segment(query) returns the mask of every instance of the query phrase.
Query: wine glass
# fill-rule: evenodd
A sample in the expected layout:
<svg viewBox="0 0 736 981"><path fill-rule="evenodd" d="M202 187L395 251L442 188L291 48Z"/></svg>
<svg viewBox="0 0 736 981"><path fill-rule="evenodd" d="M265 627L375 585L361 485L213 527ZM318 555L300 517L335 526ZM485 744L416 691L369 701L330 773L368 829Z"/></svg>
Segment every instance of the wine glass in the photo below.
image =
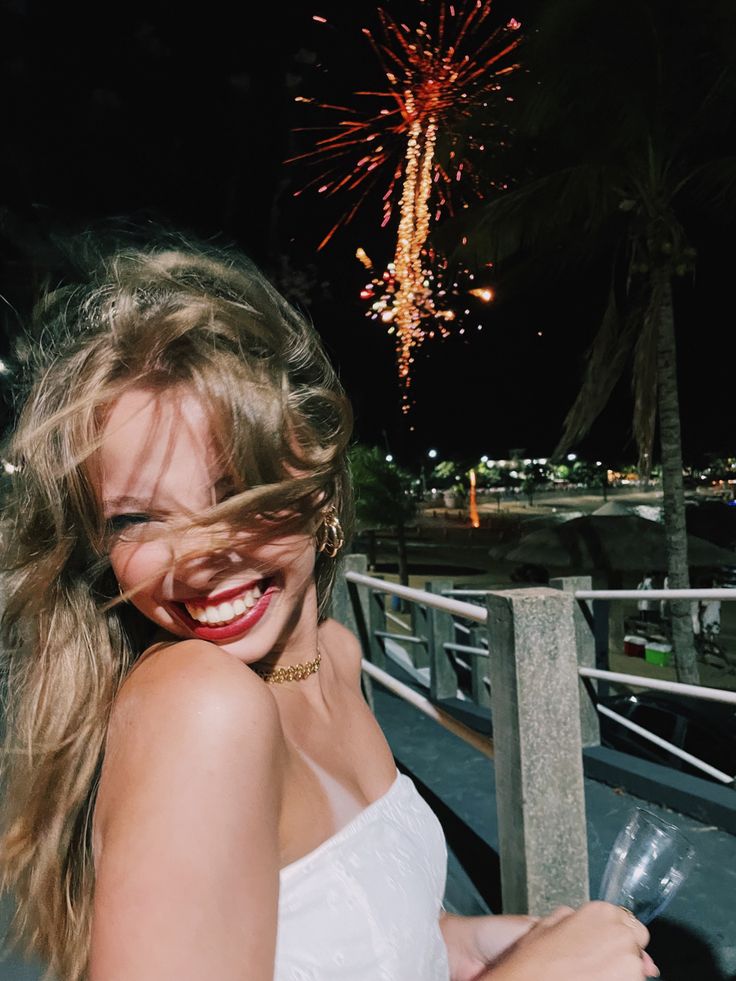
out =
<svg viewBox="0 0 736 981"><path fill-rule="evenodd" d="M613 844L603 876L599 893L599 898L629 910L642 922L646 924L663 911L675 894L691 868L695 855L695 849L677 827L664 821L647 810L635 807Z"/></svg>

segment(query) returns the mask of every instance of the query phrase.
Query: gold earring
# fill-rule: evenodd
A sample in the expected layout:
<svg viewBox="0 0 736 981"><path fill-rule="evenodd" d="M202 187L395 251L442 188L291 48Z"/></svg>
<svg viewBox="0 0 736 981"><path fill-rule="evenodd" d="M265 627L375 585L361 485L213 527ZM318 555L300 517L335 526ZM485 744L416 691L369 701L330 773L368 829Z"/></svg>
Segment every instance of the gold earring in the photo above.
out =
<svg viewBox="0 0 736 981"><path fill-rule="evenodd" d="M344 534L335 507L331 505L322 509L322 522L317 531L315 538L317 551L323 552L330 558L334 558L338 553L344 544Z"/></svg>

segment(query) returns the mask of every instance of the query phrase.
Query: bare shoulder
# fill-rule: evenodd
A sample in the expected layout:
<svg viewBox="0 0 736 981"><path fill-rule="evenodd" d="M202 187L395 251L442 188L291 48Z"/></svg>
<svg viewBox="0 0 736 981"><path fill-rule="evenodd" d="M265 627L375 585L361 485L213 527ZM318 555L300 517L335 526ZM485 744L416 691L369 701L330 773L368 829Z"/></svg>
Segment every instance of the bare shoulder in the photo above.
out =
<svg viewBox="0 0 736 981"><path fill-rule="evenodd" d="M109 729L107 752L115 749L119 740L131 738L131 723L135 721L135 730L152 726L161 737L175 725L178 735L184 730L198 736L207 733L214 739L223 730L242 728L245 733L257 728L266 740L278 734L279 718L275 702L269 690L249 668L232 655L212 644L199 640L187 640L161 648L133 670L122 686L114 705Z"/></svg>
<svg viewBox="0 0 736 981"><path fill-rule="evenodd" d="M96 883L90 978L200 978L209 970L222 979L242 977L242 963L252 963L254 979L271 977L278 890L278 827L282 793L282 739L276 703L265 685L242 662L213 645L195 640L169 645L146 658L129 676L113 706L94 822Z"/></svg>
<svg viewBox="0 0 736 981"><path fill-rule="evenodd" d="M225 701L237 705L244 699L262 706L264 711L275 704L268 689L248 666L216 645L202 640L192 639L163 646L134 667L123 686L116 702L116 708L146 703L151 697L177 700L194 698L203 701Z"/></svg>
<svg viewBox="0 0 736 981"><path fill-rule="evenodd" d="M319 632L320 645L329 655L337 671L352 684L359 684L361 675L362 651L358 638L348 628L332 618L326 620L320 625Z"/></svg>
<svg viewBox="0 0 736 981"><path fill-rule="evenodd" d="M246 665L216 646L198 639L170 645L154 653L132 671L118 694L110 717L95 825L104 829L107 817L118 809L117 804L144 790L149 778L154 786L161 786L163 773L169 783L185 771L191 780L198 772L205 773L215 758L222 769L233 767L242 775L272 765L276 773L282 738L278 710L270 691Z"/></svg>

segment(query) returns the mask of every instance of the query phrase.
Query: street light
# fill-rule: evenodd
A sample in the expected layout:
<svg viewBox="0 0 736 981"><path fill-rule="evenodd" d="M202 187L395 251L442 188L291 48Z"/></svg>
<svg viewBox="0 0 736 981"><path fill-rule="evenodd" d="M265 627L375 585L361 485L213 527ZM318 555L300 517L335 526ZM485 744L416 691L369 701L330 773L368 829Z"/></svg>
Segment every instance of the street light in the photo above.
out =
<svg viewBox="0 0 736 981"><path fill-rule="evenodd" d="M425 467L424 461L422 461L421 468L421 478L422 498L425 498L427 491ZM438 453L436 449L431 448L427 452L428 457L433 460L437 457Z"/></svg>
<svg viewBox="0 0 736 981"><path fill-rule="evenodd" d="M391 463L393 462L393 455L389 453L390 454L386 454L385 459L386 462Z"/></svg>

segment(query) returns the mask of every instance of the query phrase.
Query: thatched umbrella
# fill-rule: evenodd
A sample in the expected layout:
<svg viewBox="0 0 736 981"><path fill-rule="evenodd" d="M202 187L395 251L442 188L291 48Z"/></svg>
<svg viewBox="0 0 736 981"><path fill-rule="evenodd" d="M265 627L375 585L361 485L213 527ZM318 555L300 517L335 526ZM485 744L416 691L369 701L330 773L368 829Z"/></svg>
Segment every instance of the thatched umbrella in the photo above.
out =
<svg viewBox="0 0 736 981"><path fill-rule="evenodd" d="M640 575L646 571L667 570L667 563L664 525L628 512L618 504L606 505L597 512L545 527L531 533L503 555L506 561L538 565L573 574L591 574L609 588L615 589L624 587L624 573ZM733 553L696 536L688 535L688 560L691 567L717 567L735 562ZM622 603L613 603L610 609L609 630L609 651L620 651L623 646L624 622L624 607Z"/></svg>
<svg viewBox="0 0 736 981"><path fill-rule="evenodd" d="M505 561L538 564L561 570L567 569L577 574L597 573L611 579L611 574L629 572L641 573L647 570L667 570L664 525L631 513L593 513L536 530L526 536L513 548L504 554ZM688 563L694 567L716 567L734 562L735 554L690 534L688 540Z"/></svg>

